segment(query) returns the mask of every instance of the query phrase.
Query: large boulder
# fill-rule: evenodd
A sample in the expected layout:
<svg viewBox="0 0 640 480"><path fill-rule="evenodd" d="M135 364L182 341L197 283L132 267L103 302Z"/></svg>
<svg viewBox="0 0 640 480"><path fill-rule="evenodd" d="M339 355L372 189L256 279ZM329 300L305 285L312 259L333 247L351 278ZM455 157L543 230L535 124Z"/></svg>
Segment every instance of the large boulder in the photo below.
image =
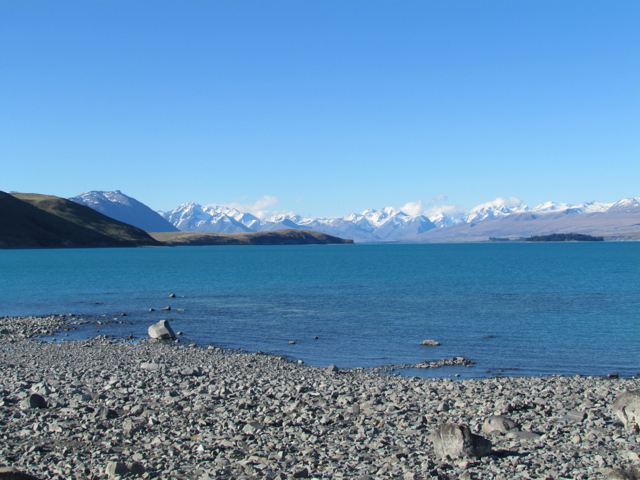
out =
<svg viewBox="0 0 640 480"><path fill-rule="evenodd" d="M487 439L478 435L472 434L469 428L465 426L460 426L449 423L440 425L431 437L434 447L436 455L441 458L448 456L453 459L460 457L481 457L491 454L492 448L492 443Z"/></svg>
<svg viewBox="0 0 640 480"><path fill-rule="evenodd" d="M170 326L168 320L160 320L159 322L149 327L148 333L151 338L158 339L175 339L176 335Z"/></svg>
<svg viewBox="0 0 640 480"><path fill-rule="evenodd" d="M20 402L20 407L23 409L43 408L47 408L47 403L45 399L41 395L33 393L35 394L31 394Z"/></svg>
<svg viewBox="0 0 640 480"><path fill-rule="evenodd" d="M18 470L14 467L0 467L0 480L39 480L38 478L25 473Z"/></svg>
<svg viewBox="0 0 640 480"><path fill-rule="evenodd" d="M636 467L630 467L625 469L623 468L615 468L607 475L606 480L640 480L640 468Z"/></svg>
<svg viewBox="0 0 640 480"><path fill-rule="evenodd" d="M625 391L620 395L612 407L613 412L624 425L626 428L637 431L640 431L640 390L635 390L631 391Z"/></svg>

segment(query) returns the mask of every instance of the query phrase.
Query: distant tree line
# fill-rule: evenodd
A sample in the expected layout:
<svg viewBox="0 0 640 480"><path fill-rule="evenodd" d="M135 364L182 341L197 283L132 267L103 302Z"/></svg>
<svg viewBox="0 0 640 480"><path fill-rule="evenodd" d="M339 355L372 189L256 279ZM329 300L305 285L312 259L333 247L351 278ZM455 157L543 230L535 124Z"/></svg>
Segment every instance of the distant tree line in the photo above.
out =
<svg viewBox="0 0 640 480"><path fill-rule="evenodd" d="M563 234L557 233L547 235L538 235L529 237L525 239L525 241L532 242L552 242L575 241L583 242L586 241L604 241L604 237L600 236L593 236L584 234L574 233Z"/></svg>

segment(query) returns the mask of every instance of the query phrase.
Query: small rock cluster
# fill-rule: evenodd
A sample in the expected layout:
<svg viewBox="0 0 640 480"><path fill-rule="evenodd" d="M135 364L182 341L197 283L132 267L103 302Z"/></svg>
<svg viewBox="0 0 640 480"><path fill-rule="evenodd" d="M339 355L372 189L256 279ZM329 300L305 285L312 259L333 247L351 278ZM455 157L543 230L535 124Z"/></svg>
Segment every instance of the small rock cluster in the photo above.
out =
<svg viewBox="0 0 640 480"><path fill-rule="evenodd" d="M52 329L68 326L69 317L60 316L50 322L0 317L0 385L0 465L42 480L129 478L194 479L225 479L354 478L362 480L383 478L414 479L634 479L640 463L637 394L639 379L578 377L513 378L503 377L478 380L424 379L364 371L299 365L271 355L241 353L149 340L136 343L104 337L72 342L45 342L27 338L23 332L36 323Z"/></svg>
<svg viewBox="0 0 640 480"><path fill-rule="evenodd" d="M426 361L415 364L394 364L377 367L369 369L368 370L378 373L393 371L397 369L421 369L438 368L446 366L461 366L472 367L473 363L472 361L463 357L456 357L448 359L443 359L435 361Z"/></svg>

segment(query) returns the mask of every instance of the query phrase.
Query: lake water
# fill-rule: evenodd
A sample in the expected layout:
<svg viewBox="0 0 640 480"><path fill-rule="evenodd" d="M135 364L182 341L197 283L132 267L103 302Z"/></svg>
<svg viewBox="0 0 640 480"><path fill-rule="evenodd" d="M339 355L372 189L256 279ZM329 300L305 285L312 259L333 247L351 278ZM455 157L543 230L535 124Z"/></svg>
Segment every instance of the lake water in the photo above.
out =
<svg viewBox="0 0 640 480"><path fill-rule="evenodd" d="M174 330L186 333L183 341L278 354L316 366L369 367L393 364L409 364L463 355L476 363L474 368L454 367L405 372L429 377L461 374L461 378L493 376L501 369L504 375L607 374L633 375L640 372L640 242L595 243L511 244L458 244L202 247L98 249L0 250L0 316L76 313L129 321L123 325L84 326L67 338L83 338L97 334L146 336L147 327L161 319L169 319ZM418 344L427 338L441 342L441 347L423 347ZM170 304L171 312L159 311Z"/></svg>

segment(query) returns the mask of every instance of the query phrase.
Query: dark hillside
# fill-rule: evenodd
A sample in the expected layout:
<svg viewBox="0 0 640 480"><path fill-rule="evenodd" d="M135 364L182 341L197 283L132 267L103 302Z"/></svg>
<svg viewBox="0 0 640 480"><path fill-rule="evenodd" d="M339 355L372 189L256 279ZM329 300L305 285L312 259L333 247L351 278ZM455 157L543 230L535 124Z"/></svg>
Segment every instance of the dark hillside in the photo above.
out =
<svg viewBox="0 0 640 480"><path fill-rule="evenodd" d="M35 194L8 194L0 191L0 247L5 248L72 247L123 246L160 245L144 231L109 218L87 207L59 197Z"/></svg>

